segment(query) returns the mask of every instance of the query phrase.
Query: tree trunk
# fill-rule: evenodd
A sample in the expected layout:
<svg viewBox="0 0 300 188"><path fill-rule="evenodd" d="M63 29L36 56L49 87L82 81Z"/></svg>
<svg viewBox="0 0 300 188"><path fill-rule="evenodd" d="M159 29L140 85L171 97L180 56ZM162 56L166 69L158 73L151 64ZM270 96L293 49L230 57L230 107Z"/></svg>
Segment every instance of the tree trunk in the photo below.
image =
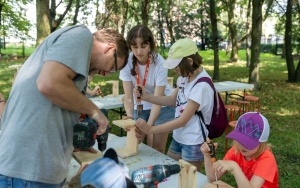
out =
<svg viewBox="0 0 300 188"><path fill-rule="evenodd" d="M260 45L262 30L262 10L263 0L253 0L252 5L253 6L252 13L252 23L254 23L252 27L251 38L252 38L251 49L250 67L249 72L249 83L255 84L254 85L256 90L257 88L258 90L259 76L259 67L260 59L259 61L260 53Z"/></svg>
<svg viewBox="0 0 300 188"><path fill-rule="evenodd" d="M291 38L292 30L292 0L288 0L287 5L286 14L285 33L284 45L285 49L285 55L287 67L288 73L288 82L294 82L295 70L294 61L293 63L292 46L292 36Z"/></svg>
<svg viewBox="0 0 300 188"><path fill-rule="evenodd" d="M165 48L164 35L163 20L163 10L159 9L157 10L158 18L158 26L160 37L160 45L164 50Z"/></svg>
<svg viewBox="0 0 300 188"><path fill-rule="evenodd" d="M149 9L150 5L149 2L150 4L149 0L142 0L141 3L141 8L142 8L141 12L141 16L143 24L143 25L148 26L149 16Z"/></svg>
<svg viewBox="0 0 300 188"><path fill-rule="evenodd" d="M300 82L300 59L299 59L297 67L295 73L295 80L294 78L295 82Z"/></svg>
<svg viewBox="0 0 300 188"><path fill-rule="evenodd" d="M247 14L247 30L246 47L246 67L249 67L250 65L250 61L251 51L250 47L251 49L251 31L252 27L251 22L251 0L248 1Z"/></svg>
<svg viewBox="0 0 300 188"><path fill-rule="evenodd" d="M236 0L228 0L227 4L228 10L228 21L229 33L231 41L232 46L231 53L230 62L237 62L238 60L238 47L237 36L237 32L235 18L234 14L235 10Z"/></svg>
<svg viewBox="0 0 300 188"><path fill-rule="evenodd" d="M218 35L217 20L215 9L215 0L211 0L209 1L210 5L210 16L211 20L212 34L212 38L213 38L212 42L212 46L214 50L214 65L213 80L219 80L219 39Z"/></svg>
<svg viewBox="0 0 300 188"><path fill-rule="evenodd" d="M173 16L173 11L171 7L175 6L173 4L174 1L172 0L168 0L168 4L167 9L169 9L165 12L169 12L163 16L165 16L165 19L169 33L172 45L175 42L175 38L173 32L173 20L171 19Z"/></svg>
<svg viewBox="0 0 300 188"><path fill-rule="evenodd" d="M50 21L49 0L36 0L36 23L37 33L36 46L37 46L42 43L45 38L51 33Z"/></svg>
<svg viewBox="0 0 300 188"><path fill-rule="evenodd" d="M125 24L127 19L128 7L128 0L123 0L122 16L121 21L121 33L124 37L125 29Z"/></svg>

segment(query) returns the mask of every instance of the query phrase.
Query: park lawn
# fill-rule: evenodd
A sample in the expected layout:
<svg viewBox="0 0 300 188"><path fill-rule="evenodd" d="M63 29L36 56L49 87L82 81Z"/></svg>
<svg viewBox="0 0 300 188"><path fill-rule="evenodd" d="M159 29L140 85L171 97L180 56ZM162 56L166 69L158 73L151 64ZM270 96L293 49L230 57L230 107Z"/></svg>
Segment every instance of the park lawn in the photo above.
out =
<svg viewBox="0 0 300 188"><path fill-rule="evenodd" d="M285 61L278 56L262 53L260 59L260 75L259 90L255 91L248 91L247 93L260 97L261 105L261 112L269 121L271 128L271 132L269 140L273 147L272 149L278 162L280 187L288 188L289 187L297 187L300 183L299 177L300 177L300 116L300 83L287 83L287 70ZM239 54L241 61L238 63L227 63L228 58L224 51L220 51L220 81L224 81L228 80L244 82L248 81L248 69L245 65L245 52L240 50ZM16 64L22 64L24 60L9 60L5 59L0 61L0 91L8 98L12 83L12 80L15 70L8 67ZM110 80L118 80L118 72L105 77L95 75L90 86L100 85L104 94L111 94L111 85L104 82ZM213 72L213 51L200 51L204 61L203 65L211 76ZM217 157L221 159L224 154L224 145L225 137L223 136L214 140L220 144L217 150ZM227 174L222 179L231 185L235 185L233 175ZM109 111L109 120L119 119L118 115L111 111ZM114 126L111 133L120 134L120 130ZM173 76L175 82L177 77L173 71L169 71L169 76ZM120 83L120 92L122 93L123 89Z"/></svg>

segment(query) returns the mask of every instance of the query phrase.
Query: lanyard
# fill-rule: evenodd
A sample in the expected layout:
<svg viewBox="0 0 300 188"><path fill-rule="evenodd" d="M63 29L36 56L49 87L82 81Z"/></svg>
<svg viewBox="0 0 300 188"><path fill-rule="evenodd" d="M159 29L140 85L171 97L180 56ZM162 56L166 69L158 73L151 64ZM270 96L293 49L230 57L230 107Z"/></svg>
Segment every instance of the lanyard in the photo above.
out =
<svg viewBox="0 0 300 188"><path fill-rule="evenodd" d="M145 86L146 82L149 69L150 59L150 57L148 57L145 71L143 82L143 86ZM138 69L138 62L136 65L136 79L138 86L140 83L140 75Z"/></svg>

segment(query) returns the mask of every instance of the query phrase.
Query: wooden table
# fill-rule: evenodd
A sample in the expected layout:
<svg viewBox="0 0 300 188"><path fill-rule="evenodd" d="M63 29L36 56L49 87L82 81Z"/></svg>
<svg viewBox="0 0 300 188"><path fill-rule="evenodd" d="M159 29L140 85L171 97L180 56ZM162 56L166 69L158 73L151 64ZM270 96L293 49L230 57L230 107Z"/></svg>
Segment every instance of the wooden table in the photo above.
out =
<svg viewBox="0 0 300 188"><path fill-rule="evenodd" d="M123 162L129 169L129 176L135 170L140 168L154 165L158 164L169 165L174 164L178 164L178 162L171 158L142 143L139 146L138 153L137 155L122 159L123 158L119 158L119 161ZM124 147L126 142L126 137L117 137L119 136L109 134L108 142L107 144L107 148L112 148L116 149ZM165 179L165 181L158 184L158 188L178 188L179 174L175 174ZM76 160L72 159L71 163L69 165L69 173L67 177L66 183L68 183L73 176L78 172L80 166ZM202 187L208 183L207 177L199 172L196 172L196 183L197 187ZM145 186L142 185L136 185L141 188ZM97 147L97 142L94 146L95 150Z"/></svg>
<svg viewBox="0 0 300 188"><path fill-rule="evenodd" d="M226 105L228 98L229 97L236 95L242 98L243 99L245 95L246 90L252 90L254 87L254 85L252 84L245 83L233 81L221 81L223 82L218 82L214 83L214 85L217 91L220 92L226 92L225 103ZM239 94L232 92L238 90L243 90L244 94L243 95L239 95Z"/></svg>
<svg viewBox="0 0 300 188"><path fill-rule="evenodd" d="M214 83L214 85L217 91L222 92L226 92L226 101L228 97L232 95L238 95L232 91L243 90L245 94L246 89L247 90L252 90L254 87L254 85L252 84L245 83L233 81L221 81L223 82L218 82ZM122 98L124 97L124 94L120 94L120 95L114 97L114 96L97 97L91 98L89 99L100 109L105 109L110 110L112 109L123 108L124 106ZM245 97L240 95L239 95L240 97ZM118 111L118 113L123 113L119 111Z"/></svg>

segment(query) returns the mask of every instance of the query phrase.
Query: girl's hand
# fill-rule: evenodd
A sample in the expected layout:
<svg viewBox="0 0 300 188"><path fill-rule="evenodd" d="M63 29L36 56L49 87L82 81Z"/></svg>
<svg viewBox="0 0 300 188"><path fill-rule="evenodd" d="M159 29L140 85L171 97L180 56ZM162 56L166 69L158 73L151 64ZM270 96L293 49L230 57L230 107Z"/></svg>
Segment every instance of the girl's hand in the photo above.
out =
<svg viewBox="0 0 300 188"><path fill-rule="evenodd" d="M150 133L150 129L152 127L148 125L145 120L144 120L140 118L137 120L136 121L136 125L139 130L146 134L149 134Z"/></svg>
<svg viewBox="0 0 300 188"><path fill-rule="evenodd" d="M135 135L139 142L140 143L144 141L145 135L140 129L136 127L135 131Z"/></svg>
<svg viewBox="0 0 300 188"><path fill-rule="evenodd" d="M143 98L146 94L146 91L144 86L140 85L136 85L133 90L133 94L137 97L141 97L142 100ZM139 88L143 91L141 91L137 88Z"/></svg>
<svg viewBox="0 0 300 188"><path fill-rule="evenodd" d="M200 149L204 156L209 157L210 155L210 148L207 143L208 142L205 142L201 145Z"/></svg>
<svg viewBox="0 0 300 188"><path fill-rule="evenodd" d="M97 96L101 95L102 97L102 92L99 86L96 86L93 91L95 92L95 96Z"/></svg>
<svg viewBox="0 0 300 188"><path fill-rule="evenodd" d="M219 172L225 173L227 171L233 171L235 167L237 164L236 162L229 160L220 160L216 161L213 165L214 170L215 170Z"/></svg>
<svg viewBox="0 0 300 188"><path fill-rule="evenodd" d="M204 156L209 157L211 152L211 150L208 144L209 143L211 142L209 138L207 138L207 141L202 144L200 148L200 149ZM215 147L216 149L218 145L218 143L213 143Z"/></svg>

